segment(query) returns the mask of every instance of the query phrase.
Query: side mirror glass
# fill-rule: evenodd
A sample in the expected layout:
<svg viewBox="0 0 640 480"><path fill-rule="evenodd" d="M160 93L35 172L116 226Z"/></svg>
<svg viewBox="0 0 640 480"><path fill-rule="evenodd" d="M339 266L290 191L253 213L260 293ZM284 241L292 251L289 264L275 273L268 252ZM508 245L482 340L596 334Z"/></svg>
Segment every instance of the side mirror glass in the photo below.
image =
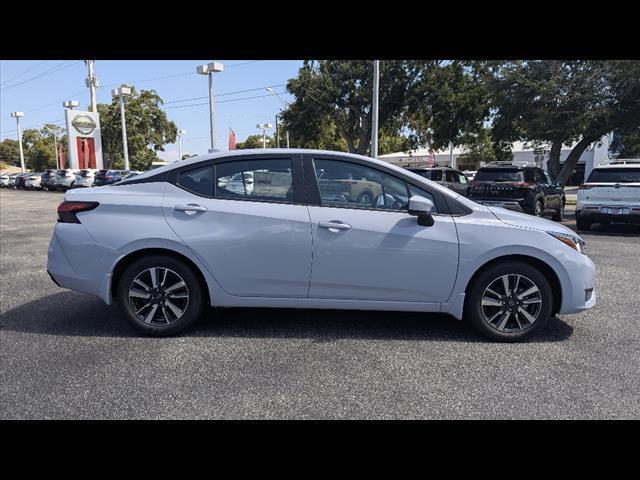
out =
<svg viewBox="0 0 640 480"><path fill-rule="evenodd" d="M430 199L417 195L415 195L409 198L409 206L408 211L410 215L418 216L418 224L422 226L431 226L435 223L432 214L436 210L434 203Z"/></svg>

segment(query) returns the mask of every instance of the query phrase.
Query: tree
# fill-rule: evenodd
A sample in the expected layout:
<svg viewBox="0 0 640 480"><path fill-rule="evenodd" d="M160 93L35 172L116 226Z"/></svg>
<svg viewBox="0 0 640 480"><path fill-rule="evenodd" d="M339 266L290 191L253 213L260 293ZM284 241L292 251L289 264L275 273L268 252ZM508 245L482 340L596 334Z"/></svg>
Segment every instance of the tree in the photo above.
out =
<svg viewBox="0 0 640 480"><path fill-rule="evenodd" d="M489 106L490 92L485 82L485 65L481 62L449 61L412 61L413 69L417 76L408 94L408 106L406 110L406 123L412 132L410 138L414 146L427 145L436 150L448 147L450 142L455 146L463 145L472 141L475 136L482 132L485 120L489 114Z"/></svg>
<svg viewBox="0 0 640 480"><path fill-rule="evenodd" d="M640 63L627 61L544 61L504 62L491 68L492 80L493 133L495 141L512 141L518 139L530 142L550 144L548 170L561 183L565 183L575 168L582 153L605 134L617 128L632 128L640 123ZM575 143L560 171L559 157L563 145L570 145Z"/></svg>
<svg viewBox="0 0 640 480"><path fill-rule="evenodd" d="M16 166L20 165L19 146L19 142L16 140L6 138L0 144L0 160L5 162L6 164Z"/></svg>
<svg viewBox="0 0 640 480"><path fill-rule="evenodd" d="M244 149L263 148L263 136L257 134L248 136L244 142L240 142L236 144L236 149ZM276 142L274 137L267 135L266 137L267 141L266 146L268 148L272 148L276 147Z"/></svg>
<svg viewBox="0 0 640 480"><path fill-rule="evenodd" d="M163 99L153 90L142 90L138 93L134 87L130 87L133 95L125 97L125 117L130 168L137 170L146 170L150 168L152 162L156 160L158 151L164 151L164 144L176 142L177 134L177 128L174 122L170 121L162 109ZM124 168L124 160L119 99L115 97L110 104L97 104L101 127L103 154L106 168Z"/></svg>
<svg viewBox="0 0 640 480"><path fill-rule="evenodd" d="M293 143L300 147L315 148L339 147L353 153L365 154L369 151L371 136L371 118L373 67L373 61L311 61L307 60L299 71L298 76L288 82L287 89L296 98L282 114L284 130L288 130ZM401 124L401 115L406 103L406 96L415 78L415 73L411 71L406 62L396 61L380 61L379 125L384 132L390 134L398 134Z"/></svg>
<svg viewBox="0 0 640 480"><path fill-rule="evenodd" d="M466 135L465 144L466 152L458 157L458 168L463 169L475 170L480 167L482 162L486 163L498 160L492 141L491 132L491 128L484 128L475 136Z"/></svg>
<svg viewBox="0 0 640 480"><path fill-rule="evenodd" d="M616 154L618 158L636 158L640 157L640 126L632 127L625 129L618 129L614 131L613 140L611 144L610 150Z"/></svg>

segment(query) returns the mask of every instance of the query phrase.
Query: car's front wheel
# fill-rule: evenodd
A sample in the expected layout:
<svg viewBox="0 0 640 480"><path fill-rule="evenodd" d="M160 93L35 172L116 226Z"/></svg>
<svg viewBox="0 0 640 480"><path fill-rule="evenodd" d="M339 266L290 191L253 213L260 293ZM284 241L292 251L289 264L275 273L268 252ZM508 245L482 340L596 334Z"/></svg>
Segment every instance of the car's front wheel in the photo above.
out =
<svg viewBox="0 0 640 480"><path fill-rule="evenodd" d="M553 294L548 281L542 273L533 266L523 262L510 261L493 265L481 273L470 287L466 296L464 316L482 335L493 340L507 342L521 341L527 339L544 326L551 314L553 303Z"/></svg>
<svg viewBox="0 0 640 480"><path fill-rule="evenodd" d="M124 315L137 330L152 336L167 336L183 331L197 321L203 311L203 298L201 288L195 273L184 263L176 259L160 256L148 256L135 261L125 270L118 284L118 301Z"/></svg>

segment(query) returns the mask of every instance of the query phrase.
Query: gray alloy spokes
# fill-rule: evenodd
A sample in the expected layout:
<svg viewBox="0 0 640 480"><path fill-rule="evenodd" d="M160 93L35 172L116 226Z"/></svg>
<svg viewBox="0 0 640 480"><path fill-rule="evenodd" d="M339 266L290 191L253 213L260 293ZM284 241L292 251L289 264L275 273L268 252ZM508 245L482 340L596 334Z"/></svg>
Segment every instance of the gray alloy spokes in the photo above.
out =
<svg viewBox="0 0 640 480"><path fill-rule="evenodd" d="M152 267L145 270L136 276L129 287L129 302L136 316L142 321L150 325L169 325L181 318L184 314L189 304L189 290L183 278L174 271L164 267Z"/></svg>
<svg viewBox="0 0 640 480"><path fill-rule="evenodd" d="M542 297L539 288L531 279L519 274L506 274L496 278L486 287L481 300L481 308L484 319L488 324L499 331L507 333L517 333L527 329L535 322L540 314L542 306Z"/></svg>

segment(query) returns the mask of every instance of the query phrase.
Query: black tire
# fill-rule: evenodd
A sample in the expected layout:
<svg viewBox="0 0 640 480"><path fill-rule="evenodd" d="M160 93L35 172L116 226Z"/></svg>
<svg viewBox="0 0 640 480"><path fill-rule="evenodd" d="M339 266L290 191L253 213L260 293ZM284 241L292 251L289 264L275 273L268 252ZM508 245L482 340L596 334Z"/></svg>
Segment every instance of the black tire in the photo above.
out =
<svg viewBox="0 0 640 480"><path fill-rule="evenodd" d="M552 216L552 220L557 222L561 222L563 219L564 214L565 202L563 199L560 204L559 208Z"/></svg>
<svg viewBox="0 0 640 480"><path fill-rule="evenodd" d="M544 207L542 199L538 199L534 204L532 215L540 217L542 217L544 212Z"/></svg>
<svg viewBox="0 0 640 480"><path fill-rule="evenodd" d="M468 288L465 300L464 317L479 333L491 340L502 342L516 342L526 340L543 328L551 315L553 307L553 294L549 282L539 270L528 263L515 261L506 261L494 265L488 268L479 275ZM495 325L488 322L483 311L481 303L486 289L498 278L512 273L526 278L521 285L529 285L524 281L529 281L537 287L541 298L536 316L533 323L526 322L520 313L517 320L514 315L510 313L508 326L516 327L511 331L498 331L499 318ZM504 309L505 306L492 308ZM519 329L521 323L525 326Z"/></svg>
<svg viewBox="0 0 640 480"><path fill-rule="evenodd" d="M582 231L586 231L590 230L592 223L583 219L577 218L576 221L577 230Z"/></svg>
<svg viewBox="0 0 640 480"><path fill-rule="evenodd" d="M184 263L174 258L154 255L141 258L130 265L124 272L119 281L117 291L117 298L122 312L129 322L140 332L150 336L162 337L176 334L183 331L195 323L201 316L203 309L203 295L198 279L192 269ZM181 277L186 285L188 296L182 316L165 325L153 320L148 324L136 314L129 296L129 290L134 280L139 275L152 267L167 269Z"/></svg>

